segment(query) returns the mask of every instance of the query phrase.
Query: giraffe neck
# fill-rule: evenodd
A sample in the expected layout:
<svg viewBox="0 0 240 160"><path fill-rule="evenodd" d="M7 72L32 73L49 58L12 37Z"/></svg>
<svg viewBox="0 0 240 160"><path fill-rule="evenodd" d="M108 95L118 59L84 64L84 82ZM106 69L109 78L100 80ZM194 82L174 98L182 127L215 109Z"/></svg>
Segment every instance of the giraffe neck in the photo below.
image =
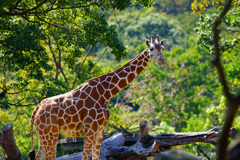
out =
<svg viewBox="0 0 240 160"><path fill-rule="evenodd" d="M106 101L107 102L116 94L128 85L133 79L137 77L137 76L147 65L151 58L149 55L149 54L148 50L145 50L130 61L121 67L114 71L110 73L108 73L99 77L94 78L89 80L88 83L90 84L94 82L95 84L97 81L99 87L104 89L104 93L102 95Z"/></svg>

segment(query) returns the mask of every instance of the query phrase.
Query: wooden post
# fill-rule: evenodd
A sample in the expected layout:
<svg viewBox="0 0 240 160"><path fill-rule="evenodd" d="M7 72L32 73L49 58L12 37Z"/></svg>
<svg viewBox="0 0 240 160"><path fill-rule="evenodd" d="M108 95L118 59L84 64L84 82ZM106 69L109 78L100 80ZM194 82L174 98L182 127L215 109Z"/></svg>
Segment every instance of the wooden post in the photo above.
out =
<svg viewBox="0 0 240 160"><path fill-rule="evenodd" d="M8 160L23 160L22 155L21 157L21 153L18 148L15 142L14 136L13 133L13 124L10 124L6 125L6 126L2 128L2 134L0 134L0 144L7 156Z"/></svg>
<svg viewBox="0 0 240 160"><path fill-rule="evenodd" d="M148 135L148 123L145 119L144 121L140 122L139 126L140 128L140 132L139 139L141 143L145 143L147 141Z"/></svg>

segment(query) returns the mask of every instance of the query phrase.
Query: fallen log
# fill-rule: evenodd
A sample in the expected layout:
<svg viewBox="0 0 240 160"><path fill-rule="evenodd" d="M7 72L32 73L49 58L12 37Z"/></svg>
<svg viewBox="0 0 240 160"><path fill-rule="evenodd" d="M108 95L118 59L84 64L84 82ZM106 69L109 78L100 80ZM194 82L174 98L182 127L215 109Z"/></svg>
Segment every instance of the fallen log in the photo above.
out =
<svg viewBox="0 0 240 160"><path fill-rule="evenodd" d="M147 121L143 121L139 124L140 130L139 135L135 144L131 146L123 146L125 142L125 138L122 133L118 133L107 139L102 142L101 151L101 160L106 160L104 159L113 160L133 160L131 159L146 160L150 156L154 156L158 154L166 148L171 148L172 146L189 144L198 142L209 143L215 145L217 145L220 132L216 127L208 131L204 132L180 133L164 133L154 136L148 135L148 125ZM61 157L58 157L57 160L72 160L81 159L82 153L73 154ZM229 137L234 137L237 133L236 129L232 128L229 132Z"/></svg>
<svg viewBox="0 0 240 160"><path fill-rule="evenodd" d="M2 128L2 135L0 132L0 145L6 154L7 155L7 159L10 160L23 160L22 155L21 157L21 153L18 148L15 142L14 136L13 133L13 124L10 124L6 125L6 126Z"/></svg>

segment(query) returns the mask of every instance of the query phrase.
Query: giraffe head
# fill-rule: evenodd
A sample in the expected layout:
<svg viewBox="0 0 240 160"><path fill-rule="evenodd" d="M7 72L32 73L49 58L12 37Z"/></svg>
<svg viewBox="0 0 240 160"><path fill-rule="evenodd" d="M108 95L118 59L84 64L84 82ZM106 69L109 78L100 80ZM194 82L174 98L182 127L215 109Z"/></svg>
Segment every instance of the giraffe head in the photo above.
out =
<svg viewBox="0 0 240 160"><path fill-rule="evenodd" d="M154 36L151 36L151 43L148 42L150 41L146 39L146 43L149 53L150 57L151 57L157 60L160 65L165 65L165 61L163 56L162 53L163 49L164 51L164 47L167 41L166 39L165 39L161 41L160 40L159 36L157 34L157 39L155 42Z"/></svg>

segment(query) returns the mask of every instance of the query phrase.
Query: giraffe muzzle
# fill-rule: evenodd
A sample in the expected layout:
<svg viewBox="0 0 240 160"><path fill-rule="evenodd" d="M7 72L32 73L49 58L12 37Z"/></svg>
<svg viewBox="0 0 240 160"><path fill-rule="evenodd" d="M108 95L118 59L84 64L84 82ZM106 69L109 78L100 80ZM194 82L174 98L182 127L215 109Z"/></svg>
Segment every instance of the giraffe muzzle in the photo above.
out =
<svg viewBox="0 0 240 160"><path fill-rule="evenodd" d="M165 65L165 61L163 57L164 56L158 56L157 59L159 64L163 66Z"/></svg>
<svg viewBox="0 0 240 160"><path fill-rule="evenodd" d="M160 59L159 61L158 59L158 63L162 66L165 66L165 60L164 59Z"/></svg>

